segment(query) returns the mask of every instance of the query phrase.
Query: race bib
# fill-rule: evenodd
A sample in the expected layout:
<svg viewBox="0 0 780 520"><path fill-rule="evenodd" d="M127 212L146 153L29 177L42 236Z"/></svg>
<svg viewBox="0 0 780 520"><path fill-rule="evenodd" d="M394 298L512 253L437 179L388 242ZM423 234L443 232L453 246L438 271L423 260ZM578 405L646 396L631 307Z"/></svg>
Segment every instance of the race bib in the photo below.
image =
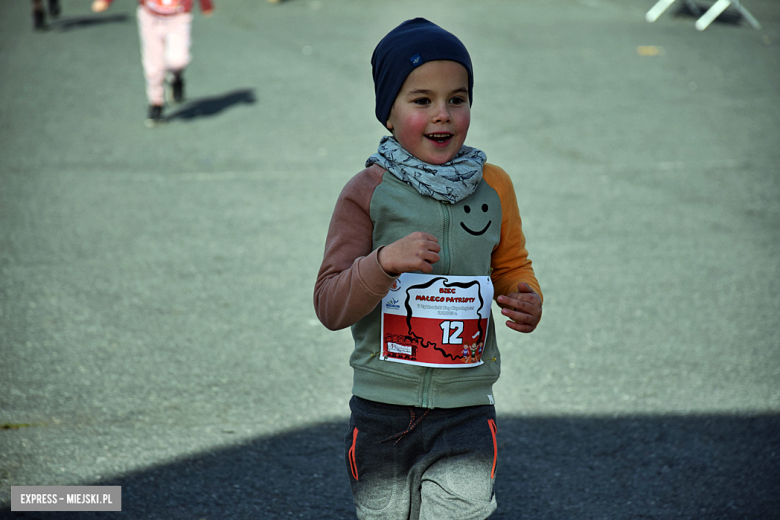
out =
<svg viewBox="0 0 780 520"><path fill-rule="evenodd" d="M481 365L483 349L486 344L493 292L493 285L489 276L476 277L404 273L396 281L382 301L382 350L379 359L428 367L447 368L466 368Z"/></svg>

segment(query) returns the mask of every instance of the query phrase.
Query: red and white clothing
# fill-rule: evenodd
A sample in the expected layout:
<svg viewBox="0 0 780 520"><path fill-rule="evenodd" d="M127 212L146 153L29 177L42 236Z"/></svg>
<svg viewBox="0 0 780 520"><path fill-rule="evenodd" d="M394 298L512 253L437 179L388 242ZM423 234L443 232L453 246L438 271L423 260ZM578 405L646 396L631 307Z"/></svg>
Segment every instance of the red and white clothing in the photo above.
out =
<svg viewBox="0 0 780 520"><path fill-rule="evenodd" d="M170 15L174 14L187 13L191 12L194 4L194 0L138 0L139 5L144 7L153 13L161 15ZM211 0L200 0L200 7L202 11L209 11L213 8ZM106 0L107 4L111 4L114 0Z"/></svg>
<svg viewBox="0 0 780 520"><path fill-rule="evenodd" d="M193 5L193 0L139 0L139 4L147 9L151 12L160 15L170 15L191 12ZM211 0L200 0L201 10L207 11L211 9Z"/></svg>

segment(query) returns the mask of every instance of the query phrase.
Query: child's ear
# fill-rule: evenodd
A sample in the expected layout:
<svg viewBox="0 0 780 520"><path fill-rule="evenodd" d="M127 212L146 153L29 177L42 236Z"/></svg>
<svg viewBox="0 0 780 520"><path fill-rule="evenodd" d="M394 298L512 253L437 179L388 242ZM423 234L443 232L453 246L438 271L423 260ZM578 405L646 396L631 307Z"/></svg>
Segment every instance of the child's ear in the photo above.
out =
<svg viewBox="0 0 780 520"><path fill-rule="evenodd" d="M386 128L392 132L393 130L393 126L389 118L386 123Z"/></svg>

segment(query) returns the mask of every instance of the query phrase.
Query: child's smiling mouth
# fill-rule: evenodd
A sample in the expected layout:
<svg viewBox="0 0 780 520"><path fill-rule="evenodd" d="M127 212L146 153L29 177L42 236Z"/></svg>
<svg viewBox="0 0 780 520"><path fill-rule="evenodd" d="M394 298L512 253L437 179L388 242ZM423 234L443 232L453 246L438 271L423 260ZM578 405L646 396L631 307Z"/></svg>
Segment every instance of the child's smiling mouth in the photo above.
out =
<svg viewBox="0 0 780 520"><path fill-rule="evenodd" d="M441 144L444 144L454 136L454 134L448 133L434 133L430 134L425 134L425 137L430 140L434 141Z"/></svg>

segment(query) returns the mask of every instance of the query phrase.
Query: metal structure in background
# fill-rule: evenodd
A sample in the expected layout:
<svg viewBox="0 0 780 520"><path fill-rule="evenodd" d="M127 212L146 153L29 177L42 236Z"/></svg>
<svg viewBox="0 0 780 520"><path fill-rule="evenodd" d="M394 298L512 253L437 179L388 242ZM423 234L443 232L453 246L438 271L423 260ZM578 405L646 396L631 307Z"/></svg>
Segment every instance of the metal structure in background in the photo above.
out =
<svg viewBox="0 0 780 520"><path fill-rule="evenodd" d="M759 23L746 8L741 5L740 0L719 0L704 12L693 0L683 0L688 9L695 15L700 17L695 24L696 29L700 31L704 30L722 13L731 5L756 29L762 28ZM657 20L660 15L677 0L659 0L646 14L646 20L651 23Z"/></svg>

